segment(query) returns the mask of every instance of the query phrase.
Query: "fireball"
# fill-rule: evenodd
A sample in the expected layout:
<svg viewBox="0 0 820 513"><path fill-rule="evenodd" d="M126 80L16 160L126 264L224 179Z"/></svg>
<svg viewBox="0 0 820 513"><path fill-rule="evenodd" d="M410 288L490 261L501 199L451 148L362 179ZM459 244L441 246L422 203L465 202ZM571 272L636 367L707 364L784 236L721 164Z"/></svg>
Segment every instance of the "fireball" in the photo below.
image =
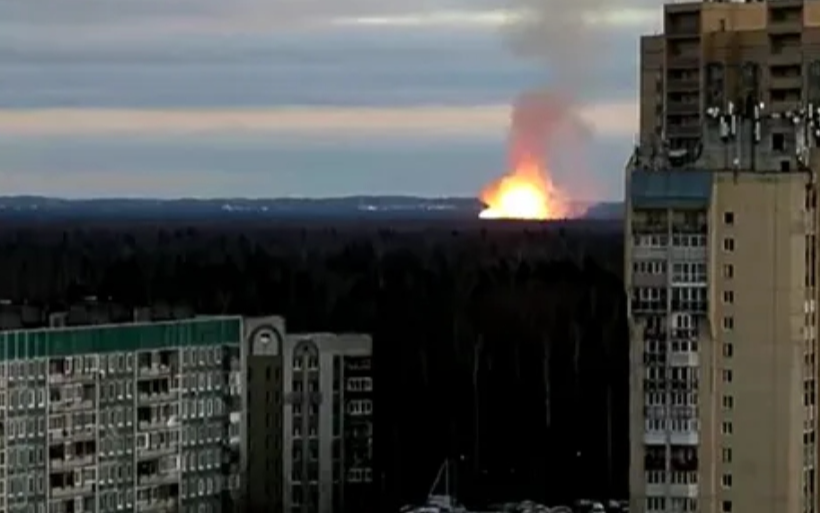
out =
<svg viewBox="0 0 820 513"><path fill-rule="evenodd" d="M569 206L567 200L549 179L547 172L534 162L529 162L520 165L510 173L489 186L481 193L481 200L488 206L480 214L480 218L487 219L504 219L543 220L565 218L569 213Z"/></svg>
<svg viewBox="0 0 820 513"><path fill-rule="evenodd" d="M552 181L546 162L544 151L550 144L555 148L556 136L561 130L574 129L580 126L571 109L571 103L561 96L547 91L536 91L523 94L516 101L512 109L508 151L511 171L482 191L480 198L488 207L479 214L483 219L511 219L542 220L566 218L570 216L570 204L564 194ZM572 149L563 147L562 152Z"/></svg>

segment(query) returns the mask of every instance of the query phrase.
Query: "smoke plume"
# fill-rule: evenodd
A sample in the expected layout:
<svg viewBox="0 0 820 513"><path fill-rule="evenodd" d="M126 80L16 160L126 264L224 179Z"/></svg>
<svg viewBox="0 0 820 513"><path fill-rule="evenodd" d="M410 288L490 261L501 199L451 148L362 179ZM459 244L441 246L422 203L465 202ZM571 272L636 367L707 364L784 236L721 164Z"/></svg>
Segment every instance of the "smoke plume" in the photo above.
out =
<svg viewBox="0 0 820 513"><path fill-rule="evenodd" d="M601 58L603 38L591 23L603 10L607 5L603 0L511 0L514 11L522 13L508 27L507 35L512 50L523 58L539 61L549 69L552 78L550 86L566 93L583 88L595 76Z"/></svg>
<svg viewBox="0 0 820 513"><path fill-rule="evenodd" d="M572 196L588 199L599 196L598 186L590 174L587 158L592 133L591 128L583 122L578 114L582 99L579 95L591 84L603 79L599 72L605 39L592 23L596 16L600 17L606 5L603 0L511 0L513 9L522 14L508 27L507 36L511 49L517 56L540 63L547 69L551 81L539 88L523 93L515 103L512 119L510 149L512 161L518 159L523 151L529 152L532 159L535 151L548 152L551 170L562 176L561 184L571 190Z"/></svg>

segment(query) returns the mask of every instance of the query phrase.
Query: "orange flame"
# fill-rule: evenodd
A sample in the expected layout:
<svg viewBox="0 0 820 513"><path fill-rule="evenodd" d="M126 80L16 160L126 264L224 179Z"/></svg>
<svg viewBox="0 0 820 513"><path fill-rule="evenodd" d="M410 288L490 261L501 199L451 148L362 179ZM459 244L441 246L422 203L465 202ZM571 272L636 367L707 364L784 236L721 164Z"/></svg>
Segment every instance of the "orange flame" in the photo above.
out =
<svg viewBox="0 0 820 513"><path fill-rule="evenodd" d="M515 101L511 116L509 155L512 171L482 191L480 198L488 207L479 214L483 219L514 219L543 220L569 217L570 213L570 204L567 197L553 182L546 166L543 153L548 143L553 142L559 128L575 125L570 102L561 96L548 91L532 91L523 94Z"/></svg>
<svg viewBox="0 0 820 513"><path fill-rule="evenodd" d="M487 206L478 216L484 219L509 219L538 220L559 219L568 217L570 213L569 203L565 195L554 185L545 169L536 160L528 160L518 164L512 172L490 185L482 191L480 198Z"/></svg>

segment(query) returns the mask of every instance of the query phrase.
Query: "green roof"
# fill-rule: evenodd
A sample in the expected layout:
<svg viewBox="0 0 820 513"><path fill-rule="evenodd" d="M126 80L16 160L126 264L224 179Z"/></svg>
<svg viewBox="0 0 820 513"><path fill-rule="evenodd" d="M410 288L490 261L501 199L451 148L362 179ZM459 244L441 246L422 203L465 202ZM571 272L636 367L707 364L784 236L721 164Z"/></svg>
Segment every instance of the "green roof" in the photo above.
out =
<svg viewBox="0 0 820 513"><path fill-rule="evenodd" d="M207 317L163 322L118 324L10 331L0 333L0 360L8 360L79 355L94 353L127 352L193 346L237 344L241 341L242 325L242 317Z"/></svg>

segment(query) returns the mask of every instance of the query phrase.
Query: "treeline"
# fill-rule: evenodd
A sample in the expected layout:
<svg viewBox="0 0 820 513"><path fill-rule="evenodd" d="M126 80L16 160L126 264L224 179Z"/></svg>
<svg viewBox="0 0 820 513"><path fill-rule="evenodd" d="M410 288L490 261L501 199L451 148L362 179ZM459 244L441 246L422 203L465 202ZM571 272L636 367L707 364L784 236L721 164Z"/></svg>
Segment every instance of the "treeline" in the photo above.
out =
<svg viewBox="0 0 820 513"><path fill-rule="evenodd" d="M360 331L374 336L377 392L375 441L378 483L372 512L388 511L425 496L444 458L458 461L453 475L459 498L473 504L526 498L553 504L583 497L622 498L627 496L628 456L628 348L625 304L621 279L621 233L593 222L575 225L497 224L470 227L406 225L387 228L363 226L293 226L204 224L157 227L149 224L8 226L0 232L0 298L59 306L89 295L135 306L157 302L186 303L201 313L280 314L286 317L289 331Z"/></svg>

